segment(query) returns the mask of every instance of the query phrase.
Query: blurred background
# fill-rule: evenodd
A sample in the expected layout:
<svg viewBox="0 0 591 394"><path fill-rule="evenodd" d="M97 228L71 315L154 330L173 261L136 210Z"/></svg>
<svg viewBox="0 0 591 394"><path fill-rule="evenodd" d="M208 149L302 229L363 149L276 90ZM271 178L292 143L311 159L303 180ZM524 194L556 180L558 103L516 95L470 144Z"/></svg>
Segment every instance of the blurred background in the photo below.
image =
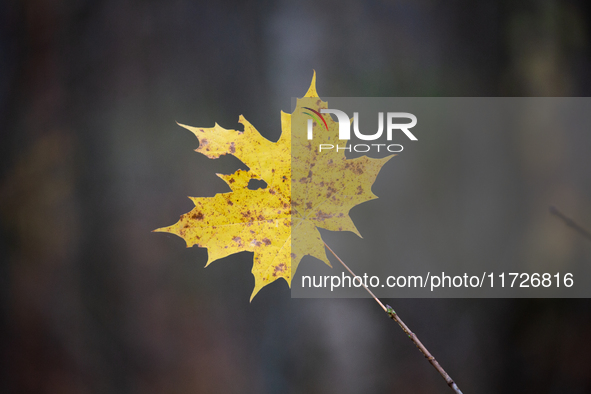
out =
<svg viewBox="0 0 591 394"><path fill-rule="evenodd" d="M1 393L443 393L452 392L407 338L371 299L291 299L288 286L280 280L263 289L250 304L248 300L253 286L251 253L236 254L205 268L207 249L187 248L180 238L150 231L173 223L193 206L187 196L209 196L229 190L215 172L228 173L245 166L229 155L214 161L194 152L198 140L174 122L198 126L236 128L241 113L265 136L274 141L280 136L280 110L290 111L290 98L304 95L315 68L320 96L585 96L591 92L591 4L585 1L328 1L97 1L5 0L0 5L0 291L2 295ZM586 299L387 299L466 393L591 393L591 302ZM591 181L585 168L549 182L544 175L569 163L572 152L589 152L589 138L569 142L554 134L537 136L561 148L551 152L538 152L526 136L495 140L490 134L467 141L450 140L445 165L455 169L469 168L481 158L467 153L473 145L490 143L513 158L543 205L495 218L494 225L510 229L518 222L523 258L559 258L574 253L590 256L591 243L548 216L547 201L587 226L591 226ZM479 173L447 180L435 160L419 168L434 207L445 208L446 190L461 191ZM441 215L431 220L432 232L445 234L444 240L474 240L475 234L461 234L462 224ZM378 196L394 193L397 180L380 175ZM525 188L504 188L505 201L522 198ZM391 230L399 235L413 220L402 214ZM412 243L398 242L402 257L413 253ZM556 233L538 230L547 219L555 221ZM463 258L476 259L480 249L472 246ZM405 177L392 162L394 176Z"/></svg>

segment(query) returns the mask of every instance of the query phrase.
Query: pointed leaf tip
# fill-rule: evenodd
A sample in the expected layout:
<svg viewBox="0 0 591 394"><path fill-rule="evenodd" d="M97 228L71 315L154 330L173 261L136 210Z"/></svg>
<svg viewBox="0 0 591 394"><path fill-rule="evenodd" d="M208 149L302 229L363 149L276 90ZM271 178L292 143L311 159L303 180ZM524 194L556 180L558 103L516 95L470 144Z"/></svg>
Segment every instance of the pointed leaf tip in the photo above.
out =
<svg viewBox="0 0 591 394"><path fill-rule="evenodd" d="M260 290L261 288L262 287L257 287L255 284L255 287L250 297L249 302L250 304L254 298Z"/></svg>
<svg viewBox="0 0 591 394"><path fill-rule="evenodd" d="M316 73L314 69L313 77L309 88L307 92L304 97L319 97L317 93L316 86Z"/></svg>

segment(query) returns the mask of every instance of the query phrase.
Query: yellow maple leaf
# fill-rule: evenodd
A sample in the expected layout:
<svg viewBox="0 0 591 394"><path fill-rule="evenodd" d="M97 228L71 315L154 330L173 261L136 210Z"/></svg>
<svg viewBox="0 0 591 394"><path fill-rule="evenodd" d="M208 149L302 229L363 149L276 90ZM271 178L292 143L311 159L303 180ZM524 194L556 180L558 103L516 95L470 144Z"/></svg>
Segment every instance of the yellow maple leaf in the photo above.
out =
<svg viewBox="0 0 591 394"><path fill-rule="evenodd" d="M371 186L384 163L391 157L376 159L365 157L346 159L343 149L320 152L315 148L319 141L338 141L338 124L327 115L316 118L314 138L309 141L305 132L292 133L292 129L305 131L310 108L317 112L328 104L320 100L315 88L316 78L315 73L310 87L304 98L298 100L295 111L291 114L281 112L282 135L276 143L266 140L242 115L239 119L245 131L227 130L216 124L213 128L201 128L181 125L195 134L200 144L196 151L214 159L226 154L234 155L250 168L246 171L239 170L229 175L216 174L231 187L231 192L217 194L213 197L190 197L196 207L182 216L177 223L154 231L176 234L185 240L188 248L195 245L208 248L208 264L220 258L243 251L255 252L252 272L256 280L251 300L261 288L280 278L285 279L289 285L300 261L306 255L314 256L330 266L318 228L336 231L351 231L360 236L348 214L353 206L377 197L371 191ZM263 189L252 190L247 188L251 179L264 180L268 186Z"/></svg>

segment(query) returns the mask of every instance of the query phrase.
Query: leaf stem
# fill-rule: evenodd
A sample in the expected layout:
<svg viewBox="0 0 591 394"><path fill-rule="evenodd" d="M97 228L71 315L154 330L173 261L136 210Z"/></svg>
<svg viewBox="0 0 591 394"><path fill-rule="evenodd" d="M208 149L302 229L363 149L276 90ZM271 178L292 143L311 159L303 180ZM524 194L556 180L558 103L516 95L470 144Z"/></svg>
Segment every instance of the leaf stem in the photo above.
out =
<svg viewBox="0 0 591 394"><path fill-rule="evenodd" d="M389 312L386 306L375 296L363 282L361 282L361 284L366 290L382 308L385 312ZM352 270L345 264L327 244L323 241L325 246L350 273L351 273L355 278L356 276Z"/></svg>
<svg viewBox="0 0 591 394"><path fill-rule="evenodd" d="M462 393L454 381L441 366L417 337L400 318L398 314L389 305L385 305L373 294L369 288L362 283L362 285L366 290L390 317L392 319L398 324L409 338L421 352L429 362L439 373L444 379L450 388L452 388L456 394L462 394ZM352 276L357 277L354 273L340 258L324 241L325 246L346 269Z"/></svg>

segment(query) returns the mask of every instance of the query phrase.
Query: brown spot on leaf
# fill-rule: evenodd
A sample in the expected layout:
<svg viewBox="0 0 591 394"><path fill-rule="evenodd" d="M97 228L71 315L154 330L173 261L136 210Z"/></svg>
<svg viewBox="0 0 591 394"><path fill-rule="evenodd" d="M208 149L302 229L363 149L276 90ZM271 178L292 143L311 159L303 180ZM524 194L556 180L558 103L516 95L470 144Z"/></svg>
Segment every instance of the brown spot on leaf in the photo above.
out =
<svg viewBox="0 0 591 394"><path fill-rule="evenodd" d="M190 217L193 219L197 220L201 220L205 217L204 216L202 212L197 212L199 213L195 213Z"/></svg>
<svg viewBox="0 0 591 394"><path fill-rule="evenodd" d="M271 244L271 240L267 238L265 238L262 240L264 244L268 246L269 245Z"/></svg>
<svg viewBox="0 0 591 394"><path fill-rule="evenodd" d="M290 255L292 259L295 259L296 258L296 254L295 253L291 253Z"/></svg>
<svg viewBox="0 0 591 394"><path fill-rule="evenodd" d="M306 203L306 207L309 209L312 209L313 204L311 202L307 202L309 203Z"/></svg>
<svg viewBox="0 0 591 394"><path fill-rule="evenodd" d="M235 153L235 143L233 142L231 142L229 150L230 153L233 154Z"/></svg>
<svg viewBox="0 0 591 394"><path fill-rule="evenodd" d="M228 182L230 183L234 183L235 181L235 179L234 178L230 178Z"/></svg>
<svg viewBox="0 0 591 394"><path fill-rule="evenodd" d="M275 277L280 273L286 271L287 267L285 263L282 263L278 265L274 268L274 271L272 275Z"/></svg>
<svg viewBox="0 0 591 394"><path fill-rule="evenodd" d="M234 205L232 201L228 200L227 199L227 204L231 206L233 206Z"/></svg>
<svg viewBox="0 0 591 394"><path fill-rule="evenodd" d="M273 195L277 194L275 193L277 192L273 189L269 189L269 193Z"/></svg>
<svg viewBox="0 0 591 394"><path fill-rule="evenodd" d="M346 163L345 164L345 169L350 169L353 173L358 175L363 174L364 171L363 171L361 163L358 163L348 162Z"/></svg>
<svg viewBox="0 0 591 394"><path fill-rule="evenodd" d="M357 193L355 194L359 195L363 193L363 189L362 186L359 185L357 188Z"/></svg>
<svg viewBox="0 0 591 394"><path fill-rule="evenodd" d="M325 213L322 211L318 211L316 217L318 219L322 221L326 219L332 218L332 216L334 215Z"/></svg>
<svg viewBox="0 0 591 394"><path fill-rule="evenodd" d="M307 176L308 178L312 177L313 173L311 170L310 170Z"/></svg>

